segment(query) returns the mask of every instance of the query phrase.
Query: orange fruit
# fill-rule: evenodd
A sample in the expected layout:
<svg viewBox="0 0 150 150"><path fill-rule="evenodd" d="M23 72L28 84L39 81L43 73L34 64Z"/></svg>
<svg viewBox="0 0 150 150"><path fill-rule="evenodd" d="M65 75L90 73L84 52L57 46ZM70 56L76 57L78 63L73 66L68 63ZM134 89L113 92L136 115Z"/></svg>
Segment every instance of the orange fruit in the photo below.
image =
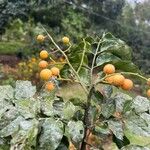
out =
<svg viewBox="0 0 150 150"><path fill-rule="evenodd" d="M150 97L150 89L148 89L147 92L147 96Z"/></svg>
<svg viewBox="0 0 150 150"><path fill-rule="evenodd" d="M48 62L44 60L43 60L39 62L39 67L42 68L46 68L48 66Z"/></svg>
<svg viewBox="0 0 150 150"><path fill-rule="evenodd" d="M125 79L125 77L124 76L120 74L116 74L115 76L114 74L113 80L113 84L117 86L118 86L122 85Z"/></svg>
<svg viewBox="0 0 150 150"><path fill-rule="evenodd" d="M62 42L65 44L69 44L69 40L70 41L68 37L66 37L66 36L62 38Z"/></svg>
<svg viewBox="0 0 150 150"><path fill-rule="evenodd" d="M43 42L45 40L45 36L41 35L38 35L37 38L38 43L39 42Z"/></svg>
<svg viewBox="0 0 150 150"><path fill-rule="evenodd" d="M105 80L106 81L110 84L114 83L113 82L114 75L112 76L106 77Z"/></svg>
<svg viewBox="0 0 150 150"><path fill-rule="evenodd" d="M126 79L123 81L122 88L122 89L127 90L131 90L133 88L133 84L132 80L128 79Z"/></svg>
<svg viewBox="0 0 150 150"><path fill-rule="evenodd" d="M114 65L110 64L108 64L104 66L103 71L105 74L110 74L115 73L115 69Z"/></svg>
<svg viewBox="0 0 150 150"><path fill-rule="evenodd" d="M43 69L40 73L40 78L44 80L48 80L52 77L52 73L51 70L47 69Z"/></svg>
<svg viewBox="0 0 150 150"><path fill-rule="evenodd" d="M147 86L148 84L150 87L150 77L147 82Z"/></svg>
<svg viewBox="0 0 150 150"><path fill-rule="evenodd" d="M45 88L47 91L51 91L55 89L54 83L50 82L48 82L47 84L46 82Z"/></svg>
<svg viewBox="0 0 150 150"><path fill-rule="evenodd" d="M46 50L42 50L40 53L40 58L43 59L44 59L48 58L48 52Z"/></svg>
<svg viewBox="0 0 150 150"><path fill-rule="evenodd" d="M51 69L52 75L57 76L59 75L60 71L57 67L52 67Z"/></svg>

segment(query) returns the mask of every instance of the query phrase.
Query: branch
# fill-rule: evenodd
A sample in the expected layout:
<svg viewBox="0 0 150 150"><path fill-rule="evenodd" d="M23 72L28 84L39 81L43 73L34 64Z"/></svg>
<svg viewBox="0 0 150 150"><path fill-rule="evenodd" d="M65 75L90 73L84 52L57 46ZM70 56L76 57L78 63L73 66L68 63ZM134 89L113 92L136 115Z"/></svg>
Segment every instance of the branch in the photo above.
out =
<svg viewBox="0 0 150 150"><path fill-rule="evenodd" d="M97 46L93 59L91 69L90 75L91 85L92 83L92 77L93 73L94 65L98 51L101 43L101 39L100 39Z"/></svg>
<svg viewBox="0 0 150 150"><path fill-rule="evenodd" d="M136 76L146 81L147 81L149 80L145 77L137 73L129 72L117 72L119 73L115 73L107 75L106 75L102 78L96 82L95 83L94 85L96 85L100 83L105 83L103 82L108 83L104 81L106 80L105 79L108 77L110 77L117 74L129 75Z"/></svg>
<svg viewBox="0 0 150 150"><path fill-rule="evenodd" d="M88 134L87 134L89 129L91 125L91 122L89 116L89 112L91 104L91 98L93 93L94 87L93 85L90 90L87 98L87 102L84 114L84 118L83 122L85 127L84 132L84 137L83 137L81 145L81 149L79 150L85 150L86 148L87 143L85 142L88 136Z"/></svg>
<svg viewBox="0 0 150 150"><path fill-rule="evenodd" d="M77 74L79 72L81 68L83 63L86 50L86 44L85 39L83 39L84 43L84 46L81 60L79 67L77 70Z"/></svg>
<svg viewBox="0 0 150 150"><path fill-rule="evenodd" d="M62 54L65 58L67 63L72 70L75 75L79 81L80 84L84 90L87 95L88 93L88 91L85 86L82 82L80 78L80 77L71 64L67 56L63 50L57 45L51 36L43 26L42 27L47 34L50 39L55 46Z"/></svg>

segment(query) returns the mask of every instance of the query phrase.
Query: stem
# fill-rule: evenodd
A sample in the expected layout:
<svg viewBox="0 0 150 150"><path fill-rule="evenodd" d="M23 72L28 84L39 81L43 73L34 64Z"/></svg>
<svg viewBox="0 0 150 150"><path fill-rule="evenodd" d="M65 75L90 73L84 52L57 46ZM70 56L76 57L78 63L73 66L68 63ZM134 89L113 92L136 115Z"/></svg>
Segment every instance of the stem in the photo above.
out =
<svg viewBox="0 0 150 150"><path fill-rule="evenodd" d="M47 34L50 39L52 42L56 47L62 54L65 58L67 63L72 70L75 75L79 81L80 84L84 90L87 95L88 93L88 91L85 86L82 82L79 75L78 74L73 67L69 61L68 57L67 56L63 50L57 45L51 36L43 26L42 27Z"/></svg>
<svg viewBox="0 0 150 150"><path fill-rule="evenodd" d="M96 51L95 51L92 63L90 76L91 84L92 86L92 77L93 73L94 65L96 59L97 53L99 49L101 41L101 39L100 39L97 46Z"/></svg>
<svg viewBox="0 0 150 150"><path fill-rule="evenodd" d="M79 67L77 70L77 74L79 72L82 66L85 54L86 48L86 44L85 39L83 39L84 43L84 47L81 60Z"/></svg>
<svg viewBox="0 0 150 150"><path fill-rule="evenodd" d="M87 135L88 131L88 130L91 126L91 122L89 116L89 112L91 104L91 99L94 88L94 86L92 86L87 97L87 102L84 114L84 118L83 122L85 127L84 130L84 136L82 141L80 150L86 150L86 146L87 144L86 140L88 137L88 133Z"/></svg>
<svg viewBox="0 0 150 150"><path fill-rule="evenodd" d="M149 80L145 77L137 73L127 72L121 72L121 74L125 74L130 75L137 76L142 79L147 81Z"/></svg>
<svg viewBox="0 0 150 150"><path fill-rule="evenodd" d="M119 74L129 75L136 76L146 81L147 81L149 80L145 77L137 73L129 72L118 72L120 73L115 73L107 75L102 78L96 82L95 83L94 85L96 85L100 83L104 82L104 80L108 77L110 77L114 75Z"/></svg>

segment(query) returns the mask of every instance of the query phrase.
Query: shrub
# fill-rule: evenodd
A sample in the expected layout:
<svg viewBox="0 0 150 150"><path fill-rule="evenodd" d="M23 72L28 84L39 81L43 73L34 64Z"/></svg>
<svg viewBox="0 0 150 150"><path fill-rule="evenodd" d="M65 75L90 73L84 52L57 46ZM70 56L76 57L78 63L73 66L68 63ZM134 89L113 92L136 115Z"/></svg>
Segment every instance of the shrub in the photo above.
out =
<svg viewBox="0 0 150 150"><path fill-rule="evenodd" d="M57 76L49 76L49 80L44 83L45 88L42 88L40 93L36 93L35 87L28 81L17 81L15 90L9 86L4 86L0 88L2 94L0 100L4 104L0 112L0 133L1 147L8 147L12 149L24 149L55 150L79 149L83 150L96 149L103 149L103 143L108 137L112 138L113 147L110 149L119 149L123 150L128 149L149 149L150 133L150 113L150 102L146 97L129 95L129 92L122 90L122 86L126 80L131 83L132 76L143 80L147 84L148 79L141 75L140 71L138 69L131 61L131 49L122 40L118 39L109 33L105 34L100 38L94 39L90 37L85 38L76 45L69 44L66 50L60 48L48 32L45 29L47 36L56 47L56 53L59 52L65 57L65 63ZM86 100L82 101L74 95L74 97L67 102L61 95L57 95L58 83L61 81L66 81L80 84L86 95ZM109 74L104 74L103 69L106 64L112 64L115 68L115 70ZM53 61L53 65L45 69L49 70L57 65L56 61L50 57ZM92 58L92 62L88 62L88 58L89 54ZM109 77L113 77L112 82L107 81ZM98 72L96 77L94 77L94 72ZM131 90L131 87L126 90ZM118 84L115 83L116 79Z"/></svg>

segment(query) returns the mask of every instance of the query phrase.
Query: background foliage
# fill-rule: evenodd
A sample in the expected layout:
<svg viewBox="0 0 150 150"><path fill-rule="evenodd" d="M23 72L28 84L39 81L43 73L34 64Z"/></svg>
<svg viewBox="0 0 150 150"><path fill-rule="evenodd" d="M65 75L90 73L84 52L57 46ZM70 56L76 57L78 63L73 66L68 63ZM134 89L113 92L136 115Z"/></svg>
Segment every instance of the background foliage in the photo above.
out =
<svg viewBox="0 0 150 150"><path fill-rule="evenodd" d="M40 0L36 1L34 0L30 1L26 0L16 1L8 0L2 0L0 3L0 32L2 39L9 40L13 41L16 46L14 49L14 53L20 46L20 44L16 45L16 41L21 39L25 38L25 41L31 41L30 44L22 45L23 49L34 49L38 48L34 46L33 33L35 33L36 35L35 28L39 22L46 26L48 30L52 31L58 38L62 35L66 35L66 34L72 38L72 40L76 40L77 38L82 37L86 34L95 35L100 35L104 31L110 31L116 36L124 40L127 44L133 48L133 55L134 61L145 73L150 73L149 66L149 62L150 52L149 48L150 32L150 27L149 22L150 18L149 14L150 2L149 0L147 0L142 3L135 3L132 5L124 0L114 0L116 1L109 0L95 1L85 0L81 1L71 0L72 1L64 0L59 0L55 1L51 0L44 0L44 2ZM9 49L13 51L9 45L5 43L6 48L0 48L0 52L5 49ZM28 35L26 39L24 35ZM16 19L19 20L19 21L14 20ZM30 21L27 23L25 22Z"/></svg>

